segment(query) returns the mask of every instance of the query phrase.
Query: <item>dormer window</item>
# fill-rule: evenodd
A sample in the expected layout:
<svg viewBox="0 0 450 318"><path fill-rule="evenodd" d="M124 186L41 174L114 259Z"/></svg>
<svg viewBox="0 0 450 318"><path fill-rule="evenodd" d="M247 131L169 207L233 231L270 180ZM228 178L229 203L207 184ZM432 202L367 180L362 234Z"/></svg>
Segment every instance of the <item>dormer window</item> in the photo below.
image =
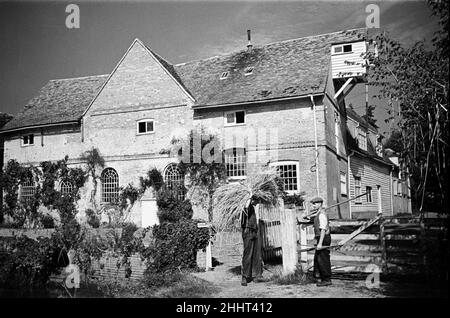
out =
<svg viewBox="0 0 450 318"><path fill-rule="evenodd" d="M353 51L352 48L352 44L345 44L341 45L337 45L333 46L333 54L350 53Z"/></svg>
<svg viewBox="0 0 450 318"><path fill-rule="evenodd" d="M367 151L367 135L365 131L360 127L357 127L356 130L356 135L358 146L361 149Z"/></svg>
<svg viewBox="0 0 450 318"><path fill-rule="evenodd" d="M253 72L253 67L247 67L244 72L244 75L247 76L252 74Z"/></svg>
<svg viewBox="0 0 450 318"><path fill-rule="evenodd" d="M145 119L137 122L137 133L138 135L145 134L154 133L154 121L149 119Z"/></svg>
<svg viewBox="0 0 450 318"><path fill-rule="evenodd" d="M32 134L28 134L30 135L26 135L22 136L22 146L29 146L34 145L34 135Z"/></svg>
<svg viewBox="0 0 450 318"><path fill-rule="evenodd" d="M220 80L226 79L228 77L229 73L230 72L223 72L220 77Z"/></svg>

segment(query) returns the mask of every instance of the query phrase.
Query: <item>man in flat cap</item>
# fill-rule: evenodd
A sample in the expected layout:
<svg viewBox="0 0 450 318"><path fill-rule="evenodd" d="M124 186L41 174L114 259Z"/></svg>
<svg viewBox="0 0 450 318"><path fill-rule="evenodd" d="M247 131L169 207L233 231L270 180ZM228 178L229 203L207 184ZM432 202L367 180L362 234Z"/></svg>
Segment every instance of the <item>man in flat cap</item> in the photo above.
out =
<svg viewBox="0 0 450 318"><path fill-rule="evenodd" d="M312 211L315 216L314 219L314 229L315 239L317 240L317 244L314 256L314 276L317 280L317 286L327 286L332 284L331 279L331 267L329 246L331 245L331 239L328 216L327 217L326 211L323 207L323 199L320 197L315 197L310 200L312 207Z"/></svg>

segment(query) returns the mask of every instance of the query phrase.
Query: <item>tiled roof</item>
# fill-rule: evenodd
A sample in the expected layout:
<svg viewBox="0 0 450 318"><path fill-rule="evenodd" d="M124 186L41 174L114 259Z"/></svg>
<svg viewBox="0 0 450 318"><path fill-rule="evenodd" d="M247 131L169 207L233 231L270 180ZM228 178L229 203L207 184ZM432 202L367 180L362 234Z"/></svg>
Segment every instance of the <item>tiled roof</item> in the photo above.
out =
<svg viewBox="0 0 450 318"><path fill-rule="evenodd" d="M174 78L196 101L195 106L209 106L260 101L273 99L293 97L324 92L329 70L331 45L335 43L349 42L365 39L367 29L355 29L273 43L262 46L254 46L251 51L245 50L222 56L173 65L152 51L158 60ZM55 80L49 81L40 91L36 97L29 101L23 110L0 130L8 130L32 126L58 123L79 120L86 109L109 75L99 75L86 77ZM254 67L251 75L245 76L243 71L248 67ZM224 72L229 72L229 76L225 80L220 80L220 75Z"/></svg>
<svg viewBox="0 0 450 318"><path fill-rule="evenodd" d="M324 92L329 69L330 60L331 44L361 40L366 37L366 29L355 29L279 42L255 47L248 53L247 49L223 56L174 65L175 70L183 83L194 96L197 106L228 104L291 97ZM248 67L254 67L251 75L245 76L243 71ZM220 75L224 72L229 72L228 78L220 81Z"/></svg>
<svg viewBox="0 0 450 318"><path fill-rule="evenodd" d="M29 101L21 112L5 125L1 130L9 130L17 128L25 128L25 127L66 122L79 120L81 116L100 88L107 79L108 75L93 76L77 78L51 80L39 91L38 95Z"/></svg>

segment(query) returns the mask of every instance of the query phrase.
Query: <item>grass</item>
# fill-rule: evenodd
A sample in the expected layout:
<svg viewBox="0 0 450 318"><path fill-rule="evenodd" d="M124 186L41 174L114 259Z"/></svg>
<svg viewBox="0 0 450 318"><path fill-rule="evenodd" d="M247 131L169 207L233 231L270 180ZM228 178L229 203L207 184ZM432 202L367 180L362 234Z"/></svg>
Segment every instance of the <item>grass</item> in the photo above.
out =
<svg viewBox="0 0 450 318"><path fill-rule="evenodd" d="M272 269L273 275L271 279L275 284L282 285L304 285L309 284L314 282L312 275L304 272L301 267L302 266L297 266L296 270L293 273L285 275L282 272L282 267L276 267Z"/></svg>

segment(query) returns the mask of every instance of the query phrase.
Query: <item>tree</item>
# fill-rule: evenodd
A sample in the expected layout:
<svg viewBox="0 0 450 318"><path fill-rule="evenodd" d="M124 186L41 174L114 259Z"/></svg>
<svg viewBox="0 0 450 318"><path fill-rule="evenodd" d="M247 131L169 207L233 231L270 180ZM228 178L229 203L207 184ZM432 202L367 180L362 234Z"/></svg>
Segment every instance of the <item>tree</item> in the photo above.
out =
<svg viewBox="0 0 450 318"><path fill-rule="evenodd" d="M436 209L440 211L448 202L448 188L445 183L449 164L448 97L449 81L448 38L448 21L449 1L428 1L432 14L438 17L440 30L436 32L430 44L420 41L409 47L405 47L385 33L379 34L374 38L378 47L378 56L371 52L367 53L371 63L369 73L371 84L379 87L378 98L398 103L398 126L402 133L403 146L401 157L410 173L413 196L417 202L421 212L425 209ZM397 116L391 112L390 116Z"/></svg>
<svg viewBox="0 0 450 318"><path fill-rule="evenodd" d="M376 121L374 113L375 107L374 105L368 105L367 109L366 110L366 114L365 114L362 116L361 117L369 124L375 127L376 128L378 128L377 124L376 126Z"/></svg>
<svg viewBox="0 0 450 318"><path fill-rule="evenodd" d="M402 153L404 149L403 145L402 134L400 130L393 130L390 135L385 142L383 146L383 148L387 149L387 148L391 149L397 153Z"/></svg>
<svg viewBox="0 0 450 318"><path fill-rule="evenodd" d="M190 187L192 187L206 190L208 197L208 215L209 221L212 221L213 208L212 204L214 192L217 188L226 178L226 170L222 158L222 153L219 138L213 134L207 132L203 128L195 130L191 130L186 138L172 141L171 143L180 147L178 153L180 160L178 166L183 174L185 174L190 183Z"/></svg>
<svg viewBox="0 0 450 318"><path fill-rule="evenodd" d="M98 169L102 169L105 167L105 163L104 159L101 155L97 148L93 148L90 150L86 151L81 155L81 159L86 162L86 174L92 178L94 186L90 200L96 211L97 207L95 199L97 190L98 180L101 177L97 174Z"/></svg>

